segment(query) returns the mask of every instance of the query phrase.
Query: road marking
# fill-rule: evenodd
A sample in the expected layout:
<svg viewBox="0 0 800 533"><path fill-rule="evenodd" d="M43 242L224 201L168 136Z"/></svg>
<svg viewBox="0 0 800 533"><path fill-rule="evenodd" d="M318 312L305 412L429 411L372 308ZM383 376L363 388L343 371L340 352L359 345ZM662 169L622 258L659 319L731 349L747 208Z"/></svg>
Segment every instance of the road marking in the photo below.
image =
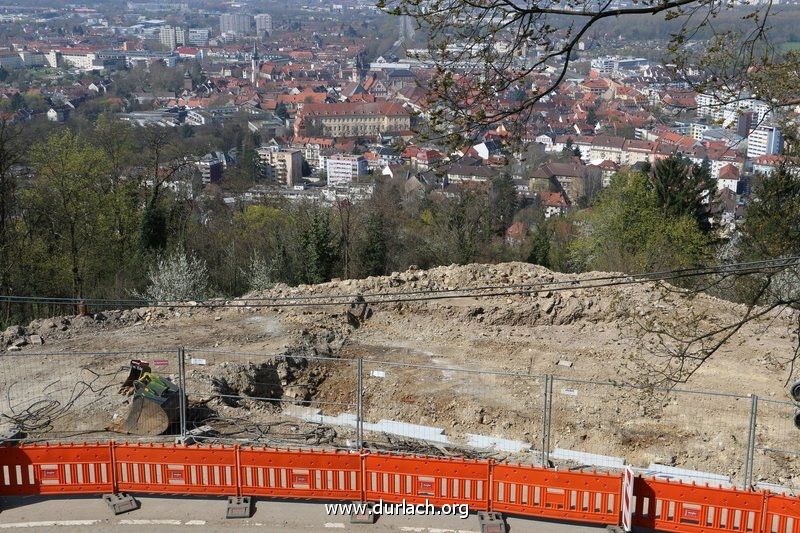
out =
<svg viewBox="0 0 800 533"><path fill-rule="evenodd" d="M345 524L343 523L325 523L324 526L326 528L345 528Z"/></svg>
<svg viewBox="0 0 800 533"><path fill-rule="evenodd" d="M24 522L20 523L12 523L0 524L0 529L21 528L46 527L65 526L84 526L97 524L102 520L75 520L53 521Z"/></svg>
<svg viewBox="0 0 800 533"><path fill-rule="evenodd" d="M417 533L478 533L480 532L469 530L442 529L440 528L419 527L407 526L402 526L399 528L401 532L402 531Z"/></svg>
<svg viewBox="0 0 800 533"><path fill-rule="evenodd" d="M204 520L190 520L185 523L185 525L206 525L207 522Z"/></svg>
<svg viewBox="0 0 800 533"><path fill-rule="evenodd" d="M183 523L179 520L169 519L125 519L118 522L119 525L180 525Z"/></svg>

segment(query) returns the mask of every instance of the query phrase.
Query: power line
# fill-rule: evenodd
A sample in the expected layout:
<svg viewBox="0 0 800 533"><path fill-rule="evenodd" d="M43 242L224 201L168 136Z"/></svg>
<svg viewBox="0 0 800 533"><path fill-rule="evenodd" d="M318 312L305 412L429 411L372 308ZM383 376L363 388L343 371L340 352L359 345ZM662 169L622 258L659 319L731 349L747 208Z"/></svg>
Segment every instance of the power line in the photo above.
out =
<svg viewBox="0 0 800 533"><path fill-rule="evenodd" d="M618 274L571 280L552 281L522 284L486 285L475 287L436 289L422 289L410 291L386 291L370 293L338 293L326 295L282 296L239 298L231 301L221 300L194 301L186 299L171 301L158 301L139 299L114 299L25 296L0 296L1 302L76 306L82 303L87 306L110 308L137 307L156 307L189 308L205 307L218 308L252 306L279 307L348 305L352 303L369 304L414 302L447 299L481 297L497 297L517 295L531 295L540 293L590 289L675 280L710 275L741 275L766 272L800 264L800 255L777 259L734 263L714 266L685 268L636 274Z"/></svg>

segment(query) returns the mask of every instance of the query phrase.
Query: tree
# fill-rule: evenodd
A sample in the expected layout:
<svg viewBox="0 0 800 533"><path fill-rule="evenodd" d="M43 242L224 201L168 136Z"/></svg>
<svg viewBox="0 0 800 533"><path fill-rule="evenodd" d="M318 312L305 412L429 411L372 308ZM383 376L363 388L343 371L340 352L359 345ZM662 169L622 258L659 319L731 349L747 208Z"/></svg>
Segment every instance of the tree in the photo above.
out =
<svg viewBox="0 0 800 533"><path fill-rule="evenodd" d="M513 218L519 205L519 200L515 183L509 175L505 174L492 181L491 207L491 211L493 218L493 228L495 232L502 235L505 231L513 222Z"/></svg>
<svg viewBox="0 0 800 533"><path fill-rule="evenodd" d="M717 187L716 181L711 176L709 164L707 160L700 165L692 165L690 161L679 155L674 154L669 157L656 162L653 168L651 179L658 203L666 216L677 217L688 215L695 219L699 228L706 233L712 230L711 217L711 211Z"/></svg>
<svg viewBox="0 0 800 533"><path fill-rule="evenodd" d="M99 218L105 198L99 183L110 167L103 153L69 130L51 135L47 140L32 147L31 160L35 175L33 186L27 197L26 208L30 210L28 217L36 217L33 224L56 253L64 254L71 273L71 292L74 297L84 297L87 277L93 256L93 252L104 239Z"/></svg>
<svg viewBox="0 0 800 533"><path fill-rule="evenodd" d="M609 187L599 194L592 210L586 213L581 225L580 236L571 246L572 259L587 269L627 272L634 273L697 266L710 256L709 238L700 231L694 219L687 214L675 215L665 213L659 204L657 194L650 185L647 176L639 173L620 173L613 178Z"/></svg>
<svg viewBox="0 0 800 533"><path fill-rule="evenodd" d="M208 270L204 261L194 255L186 253L181 247L170 254L159 258L149 271L149 284L144 293L137 296L152 302L167 302L184 300L195 300L202 301L210 296L210 290L208 278Z"/></svg>
<svg viewBox="0 0 800 533"><path fill-rule="evenodd" d="M388 251L384 217L382 213L378 212L371 212L367 217L365 221L365 226L366 232L363 243L358 253L362 276L378 276L387 274L387 267Z"/></svg>
<svg viewBox="0 0 800 533"><path fill-rule="evenodd" d="M23 147L21 141L21 127L11 121L9 117L0 117L0 294L4 295L8 294L11 287L11 275L12 263L11 259L14 255L12 249L15 242L13 219L16 209L17 165L21 162L20 158ZM10 312L10 307L6 306L6 318Z"/></svg>
<svg viewBox="0 0 800 533"><path fill-rule="evenodd" d="M301 282L309 284L320 283L330 280L336 259L336 255L331 228L329 213L315 206L308 210L307 219L303 221L298 240L303 259L301 274Z"/></svg>
<svg viewBox="0 0 800 533"><path fill-rule="evenodd" d="M531 243L531 247L527 262L549 268L550 264L549 258L550 250L550 241L546 233L539 229L533 236Z"/></svg>
<svg viewBox="0 0 800 533"><path fill-rule="evenodd" d="M789 170L785 165L781 165L769 176L763 176L755 187L753 193L753 199L747 210L746 216L741 227L742 233L740 248L744 258L750 260L772 259L787 256L800 255L800 179L796 171Z"/></svg>

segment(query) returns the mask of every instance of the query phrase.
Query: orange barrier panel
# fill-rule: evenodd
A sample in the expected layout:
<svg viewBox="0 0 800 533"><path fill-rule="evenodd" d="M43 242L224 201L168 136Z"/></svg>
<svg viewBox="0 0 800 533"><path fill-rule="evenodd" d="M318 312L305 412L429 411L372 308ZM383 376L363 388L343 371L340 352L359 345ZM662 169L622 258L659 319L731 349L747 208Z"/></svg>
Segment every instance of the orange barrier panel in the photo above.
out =
<svg viewBox="0 0 800 533"><path fill-rule="evenodd" d="M112 492L112 467L111 444L60 444L58 445L31 445L20 448L14 447L0 447L0 495L24 495L99 492Z"/></svg>
<svg viewBox="0 0 800 533"><path fill-rule="evenodd" d="M0 446L0 496L50 494L130 492L176 494L240 495L312 499L378 501L417 504L427 501L438 508L446 504L467 504L472 511L489 510L527 516L612 525L620 525L622 477L617 475L563 471L523 465L499 464L489 461L314 450L283 450L221 446L181 446L157 444L73 444ZM633 526L686 533L800 533L800 498L650 479L635 478Z"/></svg>
<svg viewBox="0 0 800 533"><path fill-rule="evenodd" d="M764 494L752 492L651 479L637 478L634 485L635 504L633 519L633 525L666 531L695 532L762 532L762 521L764 506Z"/></svg>
<svg viewBox="0 0 800 533"><path fill-rule="evenodd" d="M399 503L403 500L411 504L420 504L426 501L437 507L447 504L468 504L471 511L488 510L489 504L489 475L490 463L486 461L405 456L385 454L369 454L364 457L366 499L370 501L383 500L387 502Z"/></svg>
<svg viewBox="0 0 800 533"><path fill-rule="evenodd" d="M242 495L314 499L357 500L361 498L361 485L360 481L361 461L359 454L346 452L308 450L302 452L287 450L276 450L249 448L239 450L239 465L241 489Z"/></svg>
<svg viewBox="0 0 800 533"><path fill-rule="evenodd" d="M620 524L620 501L622 486L622 477L605 474L559 471L524 465L494 465L492 473L492 506L494 511L502 511L529 516L615 525Z"/></svg>
<svg viewBox="0 0 800 533"><path fill-rule="evenodd" d="M774 495L766 495L764 528L762 528L762 533L800 533L800 499L794 497Z"/></svg>
<svg viewBox="0 0 800 533"><path fill-rule="evenodd" d="M206 447L192 446L115 444L114 449L114 458L116 469L116 483L119 491L159 493L236 495L238 485L235 447Z"/></svg>

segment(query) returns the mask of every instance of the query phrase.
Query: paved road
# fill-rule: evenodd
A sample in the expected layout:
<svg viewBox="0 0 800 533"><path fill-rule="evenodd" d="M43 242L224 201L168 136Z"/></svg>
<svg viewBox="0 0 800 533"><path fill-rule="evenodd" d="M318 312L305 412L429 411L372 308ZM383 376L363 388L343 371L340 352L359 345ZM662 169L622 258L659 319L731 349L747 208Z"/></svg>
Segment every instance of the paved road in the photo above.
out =
<svg viewBox="0 0 800 533"><path fill-rule="evenodd" d="M224 519L226 503L223 499L141 497L141 509L115 517L99 497L72 497L55 499L0 499L0 531L52 531L59 533L98 532L112 530L135 532L210 531L296 531L305 533L372 532L435 533L479 533L478 516L472 515L463 520L457 517L383 516L374 525L350 524L347 516L326 516L324 504L264 501L257 501L255 515L249 519ZM606 529L509 518L510 533L601 533Z"/></svg>

